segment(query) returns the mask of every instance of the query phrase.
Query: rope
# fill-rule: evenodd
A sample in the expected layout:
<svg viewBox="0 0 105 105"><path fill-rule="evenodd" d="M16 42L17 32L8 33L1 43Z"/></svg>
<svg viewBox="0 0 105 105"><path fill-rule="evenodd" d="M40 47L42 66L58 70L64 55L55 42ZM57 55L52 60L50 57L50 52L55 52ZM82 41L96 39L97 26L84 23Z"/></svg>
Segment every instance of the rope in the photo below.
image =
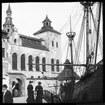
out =
<svg viewBox="0 0 105 105"><path fill-rule="evenodd" d="M70 14L67 21L60 30L61 33L64 29L65 28L69 25L69 20ZM73 21L75 18L79 13L81 9L80 7L73 16L72 14L72 17L71 17Z"/></svg>
<svg viewBox="0 0 105 105"><path fill-rule="evenodd" d="M77 64L79 60L78 59L80 51L81 46L82 42L81 44L83 36L84 25L85 15L85 14L84 14L81 26L80 32L78 40L77 47L78 50L76 52L76 58Z"/></svg>
<svg viewBox="0 0 105 105"><path fill-rule="evenodd" d="M69 41L68 43L67 51L66 58L67 60L69 48Z"/></svg>
<svg viewBox="0 0 105 105"><path fill-rule="evenodd" d="M73 30L77 30L75 29L79 27L76 27L78 23L79 23L82 16L81 13L82 15L82 10L78 15L78 19L74 19L77 21L72 23L76 23L73 25Z"/></svg>

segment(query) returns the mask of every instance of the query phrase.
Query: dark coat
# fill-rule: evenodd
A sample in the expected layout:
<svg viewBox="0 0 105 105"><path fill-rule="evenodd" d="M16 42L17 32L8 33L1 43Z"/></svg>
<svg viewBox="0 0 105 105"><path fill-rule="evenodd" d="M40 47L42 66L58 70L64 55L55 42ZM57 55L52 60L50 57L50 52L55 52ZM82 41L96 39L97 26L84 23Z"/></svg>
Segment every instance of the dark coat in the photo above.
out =
<svg viewBox="0 0 105 105"><path fill-rule="evenodd" d="M54 97L52 93L51 96L51 103L54 103Z"/></svg>
<svg viewBox="0 0 105 105"><path fill-rule="evenodd" d="M28 93L27 103L34 103L34 94L33 87L30 83L27 87Z"/></svg>
<svg viewBox="0 0 105 105"><path fill-rule="evenodd" d="M37 87L36 85L35 91L37 91L36 102L37 103L42 103L43 91L43 87L39 85Z"/></svg>
<svg viewBox="0 0 105 105"><path fill-rule="evenodd" d="M4 96L4 103L13 103L13 98L11 92L8 90L7 90Z"/></svg>
<svg viewBox="0 0 105 105"><path fill-rule="evenodd" d="M16 83L14 90L15 89L19 91L19 83Z"/></svg>

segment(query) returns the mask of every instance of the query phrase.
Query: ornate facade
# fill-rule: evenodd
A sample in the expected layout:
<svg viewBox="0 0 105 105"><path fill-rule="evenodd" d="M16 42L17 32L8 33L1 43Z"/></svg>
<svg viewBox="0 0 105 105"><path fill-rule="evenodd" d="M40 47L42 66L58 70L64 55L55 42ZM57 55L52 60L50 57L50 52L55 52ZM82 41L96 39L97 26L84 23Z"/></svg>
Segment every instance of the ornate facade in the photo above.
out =
<svg viewBox="0 0 105 105"><path fill-rule="evenodd" d="M20 34L14 26L14 25L12 22L12 11L10 5L10 3L6 12L7 16L6 17L5 23L3 24L2 37L2 59L3 65L2 69L3 73L3 83L7 83L10 90L12 90L12 84L15 79L17 79L19 82L20 96L28 94L27 93L27 86L29 82L29 80L33 80L34 82L33 84L35 88L38 80L43 81L41 85L45 88L43 89L50 89L49 86L50 85L54 85L56 84L56 80L47 80L47 81L43 79L44 76L49 77L55 77L59 74L62 69L59 65L59 63L63 63L61 61L61 42L60 37L61 39L61 33L60 33L54 29L53 28L51 25L51 22L47 15L45 19L42 23L43 23L43 27L38 31L33 34L33 37L28 36ZM57 64L56 66L54 65L44 65L46 64ZM39 65L39 64L43 64L43 65Z"/></svg>

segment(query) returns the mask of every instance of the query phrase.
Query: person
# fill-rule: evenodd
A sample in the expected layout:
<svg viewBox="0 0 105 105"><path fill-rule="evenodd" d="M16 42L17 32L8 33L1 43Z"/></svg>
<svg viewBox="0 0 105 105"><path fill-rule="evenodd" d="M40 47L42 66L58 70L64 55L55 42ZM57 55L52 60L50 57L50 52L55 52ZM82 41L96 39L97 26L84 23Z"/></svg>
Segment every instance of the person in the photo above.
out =
<svg viewBox="0 0 105 105"><path fill-rule="evenodd" d="M36 86L35 90L37 93L36 99L36 103L42 103L43 91L43 87L41 86L41 82L39 81L37 86Z"/></svg>
<svg viewBox="0 0 105 105"><path fill-rule="evenodd" d="M15 97L15 91L16 83L17 82L13 81L12 88L12 96Z"/></svg>
<svg viewBox="0 0 105 105"><path fill-rule="evenodd" d="M51 95L51 103L54 103L54 96L52 92Z"/></svg>
<svg viewBox="0 0 105 105"><path fill-rule="evenodd" d="M64 90L63 91L63 87L64 87L62 83L60 85L60 94L62 94Z"/></svg>
<svg viewBox="0 0 105 105"><path fill-rule="evenodd" d="M3 103L13 103L13 98L11 92L7 89L7 85L5 83L2 87L3 97Z"/></svg>
<svg viewBox="0 0 105 105"><path fill-rule="evenodd" d="M29 85L27 86L28 96L27 101L26 99L27 103L34 103L34 93L32 83L32 81L29 81Z"/></svg>
<svg viewBox="0 0 105 105"><path fill-rule="evenodd" d="M19 96L19 82L17 81L14 88L14 96L17 97Z"/></svg>

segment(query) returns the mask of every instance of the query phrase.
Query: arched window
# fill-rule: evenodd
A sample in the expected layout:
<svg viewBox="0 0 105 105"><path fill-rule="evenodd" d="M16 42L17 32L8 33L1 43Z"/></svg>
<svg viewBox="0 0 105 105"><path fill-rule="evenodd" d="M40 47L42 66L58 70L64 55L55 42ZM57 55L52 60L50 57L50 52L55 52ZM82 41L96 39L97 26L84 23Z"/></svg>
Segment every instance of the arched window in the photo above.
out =
<svg viewBox="0 0 105 105"><path fill-rule="evenodd" d="M29 71L32 71L32 58L31 54L28 58L29 67Z"/></svg>
<svg viewBox="0 0 105 105"><path fill-rule="evenodd" d="M36 60L36 71L39 71L39 57L37 55Z"/></svg>
<svg viewBox="0 0 105 105"><path fill-rule="evenodd" d="M56 42L56 46L58 49L58 42Z"/></svg>
<svg viewBox="0 0 105 105"><path fill-rule="evenodd" d="M54 41L52 41L52 47L54 47Z"/></svg>
<svg viewBox="0 0 105 105"><path fill-rule="evenodd" d="M21 70L25 70L25 54L22 54L21 57Z"/></svg>
<svg viewBox="0 0 105 105"><path fill-rule="evenodd" d="M15 70L17 69L17 54L15 53L13 53L12 58L12 69Z"/></svg>
<svg viewBox="0 0 105 105"><path fill-rule="evenodd" d="M54 62L54 59L51 59L51 65L52 63L51 67L51 71L54 71L54 64L53 66Z"/></svg>
<svg viewBox="0 0 105 105"><path fill-rule="evenodd" d="M42 71L46 71L46 65L45 67L46 60L44 56L42 59L42 65L43 63L42 67Z"/></svg>
<svg viewBox="0 0 105 105"><path fill-rule="evenodd" d="M59 72L59 60L57 58L56 63L57 64L56 67L57 72Z"/></svg>

